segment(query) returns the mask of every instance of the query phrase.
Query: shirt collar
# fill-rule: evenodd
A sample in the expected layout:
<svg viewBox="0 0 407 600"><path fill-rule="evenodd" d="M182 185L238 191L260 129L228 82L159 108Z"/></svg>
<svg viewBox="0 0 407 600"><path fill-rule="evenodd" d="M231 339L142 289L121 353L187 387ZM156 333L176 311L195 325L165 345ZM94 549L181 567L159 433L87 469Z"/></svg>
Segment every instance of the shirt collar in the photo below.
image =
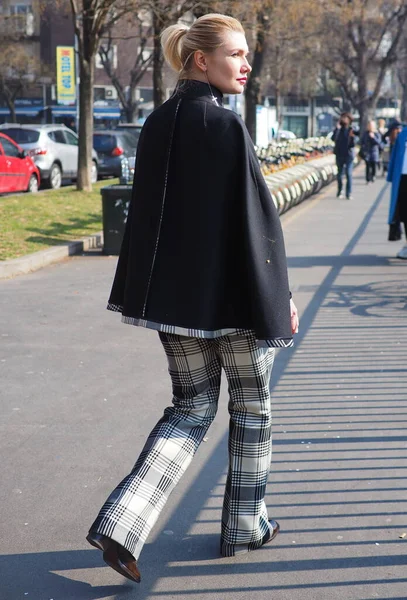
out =
<svg viewBox="0 0 407 600"><path fill-rule="evenodd" d="M211 84L191 79L180 79L178 82L174 93L187 97L198 98L212 103L216 105L223 106L223 94L218 88ZM212 98L216 98L216 101Z"/></svg>

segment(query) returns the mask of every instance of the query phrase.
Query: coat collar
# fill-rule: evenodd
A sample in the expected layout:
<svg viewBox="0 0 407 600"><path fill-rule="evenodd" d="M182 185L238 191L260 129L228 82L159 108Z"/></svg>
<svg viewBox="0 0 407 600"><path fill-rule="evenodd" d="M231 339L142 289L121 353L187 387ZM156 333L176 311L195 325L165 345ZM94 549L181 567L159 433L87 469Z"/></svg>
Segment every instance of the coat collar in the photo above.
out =
<svg viewBox="0 0 407 600"><path fill-rule="evenodd" d="M216 103L213 99L213 95L215 97L218 105L223 107L223 93L216 87L207 83L196 80L188 79L180 79L174 92L174 94L190 98L198 98L216 105Z"/></svg>

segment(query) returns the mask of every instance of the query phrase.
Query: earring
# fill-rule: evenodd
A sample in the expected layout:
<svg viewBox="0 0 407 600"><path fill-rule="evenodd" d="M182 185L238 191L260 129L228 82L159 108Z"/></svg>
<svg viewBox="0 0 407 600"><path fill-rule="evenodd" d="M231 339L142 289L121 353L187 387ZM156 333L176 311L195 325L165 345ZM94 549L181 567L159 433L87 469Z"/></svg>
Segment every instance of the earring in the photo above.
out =
<svg viewBox="0 0 407 600"><path fill-rule="evenodd" d="M212 100L216 106L219 106L217 99L214 94L210 84L207 72L207 69L204 70L205 74L210 91Z"/></svg>

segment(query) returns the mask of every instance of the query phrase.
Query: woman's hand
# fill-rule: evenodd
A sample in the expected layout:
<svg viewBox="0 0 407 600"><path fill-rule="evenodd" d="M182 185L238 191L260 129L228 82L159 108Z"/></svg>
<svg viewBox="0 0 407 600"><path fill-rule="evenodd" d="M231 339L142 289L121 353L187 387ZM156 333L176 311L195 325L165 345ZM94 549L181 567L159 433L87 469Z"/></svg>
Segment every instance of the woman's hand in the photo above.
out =
<svg viewBox="0 0 407 600"><path fill-rule="evenodd" d="M298 333L299 323L298 311L292 299L290 299L290 305L291 323L292 334Z"/></svg>

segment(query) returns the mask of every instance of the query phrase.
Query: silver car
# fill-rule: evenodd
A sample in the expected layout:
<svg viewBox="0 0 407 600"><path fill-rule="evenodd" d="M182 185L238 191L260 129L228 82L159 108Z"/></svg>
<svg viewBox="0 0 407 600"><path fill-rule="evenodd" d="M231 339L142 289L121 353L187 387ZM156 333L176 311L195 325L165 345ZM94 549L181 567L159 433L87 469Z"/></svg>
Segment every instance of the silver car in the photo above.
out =
<svg viewBox="0 0 407 600"><path fill-rule="evenodd" d="M25 150L32 158L40 171L42 182L54 189L59 188L64 180L73 180L77 178L78 158L78 135L64 125L40 125L5 124L0 126L0 130L11 138ZM92 183L96 183L98 176L98 157L96 151L92 149Z"/></svg>

